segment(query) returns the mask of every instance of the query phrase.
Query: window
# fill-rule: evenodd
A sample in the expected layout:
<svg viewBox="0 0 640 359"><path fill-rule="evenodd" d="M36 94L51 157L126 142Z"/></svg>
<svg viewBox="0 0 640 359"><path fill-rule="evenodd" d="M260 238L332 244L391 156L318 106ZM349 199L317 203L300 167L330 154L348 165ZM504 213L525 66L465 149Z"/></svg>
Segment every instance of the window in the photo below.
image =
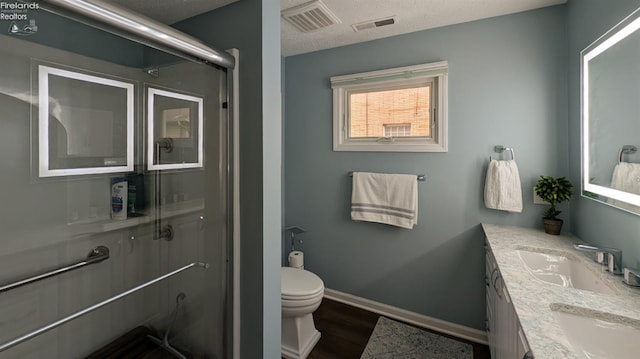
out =
<svg viewBox="0 0 640 359"><path fill-rule="evenodd" d="M435 63L341 76L332 77L334 120L334 151L384 151L407 152L447 152L447 100L446 96L448 64L444 62Z"/></svg>
<svg viewBox="0 0 640 359"><path fill-rule="evenodd" d="M384 137L407 137L411 136L411 124L384 124Z"/></svg>

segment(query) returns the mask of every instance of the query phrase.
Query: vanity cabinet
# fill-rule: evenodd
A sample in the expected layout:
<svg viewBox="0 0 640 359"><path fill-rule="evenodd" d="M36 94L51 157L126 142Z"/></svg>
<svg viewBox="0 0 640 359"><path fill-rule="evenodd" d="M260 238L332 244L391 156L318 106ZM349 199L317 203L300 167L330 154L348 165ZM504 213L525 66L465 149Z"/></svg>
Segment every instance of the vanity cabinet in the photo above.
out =
<svg viewBox="0 0 640 359"><path fill-rule="evenodd" d="M517 315L503 281L497 263L491 250L488 244L485 244L486 252L486 269L485 273L486 295L486 328L488 336L491 356L494 359L508 359L533 358L530 353L528 344L520 326Z"/></svg>

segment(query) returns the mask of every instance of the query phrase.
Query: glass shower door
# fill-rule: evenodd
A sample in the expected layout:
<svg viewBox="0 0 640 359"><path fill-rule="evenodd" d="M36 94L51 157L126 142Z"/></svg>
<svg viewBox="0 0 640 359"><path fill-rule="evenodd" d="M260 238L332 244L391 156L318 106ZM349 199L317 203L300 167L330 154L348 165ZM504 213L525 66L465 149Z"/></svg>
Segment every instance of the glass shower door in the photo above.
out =
<svg viewBox="0 0 640 359"><path fill-rule="evenodd" d="M39 25L30 33L0 34L0 146L0 223L3 229L0 246L0 358L121 358L130 350L148 351L152 357L189 357L208 358L225 357L225 324L228 269L227 188L227 124L224 111L226 71L180 58L49 13L38 11L33 22ZM23 340L15 341L43 328L53 328ZM57 326L56 322L80 313L77 317ZM169 278L146 284L181 269ZM143 289L127 292L144 285Z"/></svg>
<svg viewBox="0 0 640 359"><path fill-rule="evenodd" d="M154 214L154 237L161 245L161 261L167 263L168 268L177 268L195 260L205 262L212 267L206 271L184 272L167 280L167 310L176 313L173 326L169 322L165 327L176 333L174 341L188 343L190 353L210 354L206 357L223 357L223 340L225 334L223 325L211 325L217 322L221 324L225 317L223 288L226 288L226 255L227 251L225 219L226 201L225 161L226 151L226 122L220 120L223 109L221 105L225 97L223 90L226 82L226 74L218 70L190 62L180 62L152 69L157 76L145 83L146 101L145 108L149 122L146 129L147 143L147 166L152 177L152 186L156 203Z"/></svg>

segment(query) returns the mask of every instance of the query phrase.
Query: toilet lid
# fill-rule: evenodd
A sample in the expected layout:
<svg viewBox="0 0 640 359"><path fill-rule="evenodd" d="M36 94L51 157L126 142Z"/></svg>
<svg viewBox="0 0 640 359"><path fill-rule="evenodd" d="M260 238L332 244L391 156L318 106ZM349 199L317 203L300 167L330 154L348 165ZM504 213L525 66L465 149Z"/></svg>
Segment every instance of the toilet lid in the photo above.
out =
<svg viewBox="0 0 640 359"><path fill-rule="evenodd" d="M316 294L323 291L324 287L323 281L315 274L306 270L288 267L282 267L281 274L281 291L283 297L304 297Z"/></svg>

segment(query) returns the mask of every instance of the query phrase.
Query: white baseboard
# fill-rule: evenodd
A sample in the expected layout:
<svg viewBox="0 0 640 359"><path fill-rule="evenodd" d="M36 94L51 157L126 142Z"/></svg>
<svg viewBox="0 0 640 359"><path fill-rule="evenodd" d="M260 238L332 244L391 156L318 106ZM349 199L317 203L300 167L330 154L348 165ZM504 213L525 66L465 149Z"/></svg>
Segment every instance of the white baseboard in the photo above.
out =
<svg viewBox="0 0 640 359"><path fill-rule="evenodd" d="M481 344L488 345L488 338L486 332L431 317L392 306L335 290L325 288L324 295L325 298L346 304L408 323L420 327L436 331Z"/></svg>

